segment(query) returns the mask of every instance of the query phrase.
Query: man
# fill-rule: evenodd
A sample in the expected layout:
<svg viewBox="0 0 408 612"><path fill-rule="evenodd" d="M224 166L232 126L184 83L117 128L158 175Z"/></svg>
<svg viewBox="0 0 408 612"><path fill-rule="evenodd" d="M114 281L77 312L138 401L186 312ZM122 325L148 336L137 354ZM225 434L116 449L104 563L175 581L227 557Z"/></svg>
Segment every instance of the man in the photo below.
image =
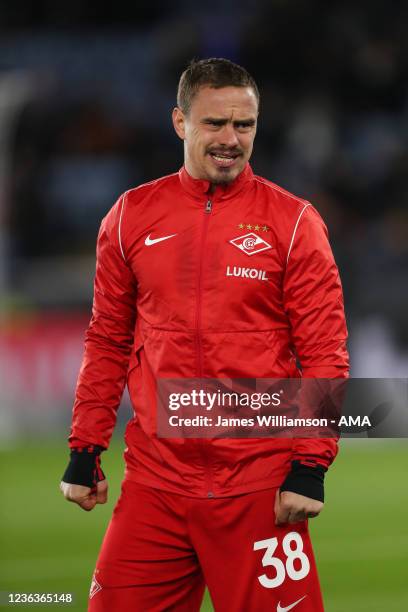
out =
<svg viewBox="0 0 408 612"><path fill-rule="evenodd" d="M174 439L157 437L155 416L156 382L163 378L299 378L298 359L304 377L336 378L347 377L346 331L341 286L323 223L314 207L253 173L249 163L257 126L259 95L254 79L244 69L222 58L192 62L180 79L172 125L184 144L184 166L179 172L123 193L101 224L98 242L93 315L86 337L85 353L77 388L70 441L71 459L60 486L66 498L89 510L106 501L107 483L100 467L100 452L108 447L126 380L135 413L126 430L126 469L122 492L103 542L91 588L89 610L198 611L206 583L216 611L297 609L301 612L324 610L306 520L318 515L323 506L323 476L338 451L334 439L277 438L247 439ZM257 277L241 271L255 268Z"/></svg>

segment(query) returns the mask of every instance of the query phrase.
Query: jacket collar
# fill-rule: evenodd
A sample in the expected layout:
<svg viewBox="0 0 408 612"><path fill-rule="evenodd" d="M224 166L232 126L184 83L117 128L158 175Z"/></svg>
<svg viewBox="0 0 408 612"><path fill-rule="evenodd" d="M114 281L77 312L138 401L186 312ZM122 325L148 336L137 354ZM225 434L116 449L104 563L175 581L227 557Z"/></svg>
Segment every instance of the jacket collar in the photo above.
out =
<svg viewBox="0 0 408 612"><path fill-rule="evenodd" d="M243 170L234 181L225 186L219 185L211 196L211 200L224 200L233 197L243 189L253 178L253 172L251 167L248 162ZM209 197L208 191L210 187L210 182L206 180L191 178L184 165L179 171L179 177L182 187L191 195L202 202L204 199Z"/></svg>

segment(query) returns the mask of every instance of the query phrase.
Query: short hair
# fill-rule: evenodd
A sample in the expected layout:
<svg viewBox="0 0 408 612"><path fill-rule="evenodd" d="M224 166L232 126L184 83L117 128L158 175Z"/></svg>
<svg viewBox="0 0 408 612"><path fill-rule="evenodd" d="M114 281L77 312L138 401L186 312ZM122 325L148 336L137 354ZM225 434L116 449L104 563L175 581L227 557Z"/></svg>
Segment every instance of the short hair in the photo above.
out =
<svg viewBox="0 0 408 612"><path fill-rule="evenodd" d="M210 59L192 60L185 71L181 75L178 86L177 99L177 105L186 115L190 111L191 105L194 98L201 87L206 86L217 89L230 86L239 87L251 87L253 90L257 99L258 105L260 97L258 88L255 81L245 68L226 59L222 58L208 58Z"/></svg>

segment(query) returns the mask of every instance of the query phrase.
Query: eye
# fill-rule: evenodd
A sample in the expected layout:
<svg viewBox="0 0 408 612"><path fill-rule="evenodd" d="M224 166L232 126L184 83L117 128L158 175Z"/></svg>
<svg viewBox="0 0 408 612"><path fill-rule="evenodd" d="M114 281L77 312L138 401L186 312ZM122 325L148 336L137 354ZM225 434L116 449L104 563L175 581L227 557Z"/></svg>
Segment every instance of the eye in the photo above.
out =
<svg viewBox="0 0 408 612"><path fill-rule="evenodd" d="M208 118L203 120L203 124L215 129L222 127L225 123L225 121L221 119L217 120L218 119L212 119Z"/></svg>
<svg viewBox="0 0 408 612"><path fill-rule="evenodd" d="M242 130L247 130L253 127L253 123L251 122L238 122L235 124L237 129Z"/></svg>

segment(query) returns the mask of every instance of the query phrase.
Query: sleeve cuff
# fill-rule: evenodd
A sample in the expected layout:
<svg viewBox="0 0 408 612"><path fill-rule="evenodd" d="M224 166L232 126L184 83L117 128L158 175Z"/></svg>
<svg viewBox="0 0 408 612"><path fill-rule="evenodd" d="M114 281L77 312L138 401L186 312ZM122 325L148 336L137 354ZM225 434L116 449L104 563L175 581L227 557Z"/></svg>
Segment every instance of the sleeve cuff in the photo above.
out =
<svg viewBox="0 0 408 612"><path fill-rule="evenodd" d="M100 463L100 454L103 448L98 446L91 446L84 448L71 449L70 456L70 461L66 470L62 478L63 481L72 484L76 484L92 488L96 486L96 483L105 478Z"/></svg>
<svg viewBox="0 0 408 612"><path fill-rule="evenodd" d="M327 470L322 466L318 465L314 466L305 465L298 461L292 461L292 467L286 478L280 488L280 492L287 491L296 493L319 501L324 502L324 477Z"/></svg>

